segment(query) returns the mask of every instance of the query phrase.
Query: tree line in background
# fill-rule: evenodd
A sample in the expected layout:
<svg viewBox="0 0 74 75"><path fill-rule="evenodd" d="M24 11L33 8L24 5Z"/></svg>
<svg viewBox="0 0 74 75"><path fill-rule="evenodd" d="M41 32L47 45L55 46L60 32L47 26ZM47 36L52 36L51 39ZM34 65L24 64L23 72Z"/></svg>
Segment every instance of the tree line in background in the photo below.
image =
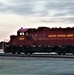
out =
<svg viewBox="0 0 74 75"><path fill-rule="evenodd" d="M3 42L0 42L0 49L4 48L3 47Z"/></svg>

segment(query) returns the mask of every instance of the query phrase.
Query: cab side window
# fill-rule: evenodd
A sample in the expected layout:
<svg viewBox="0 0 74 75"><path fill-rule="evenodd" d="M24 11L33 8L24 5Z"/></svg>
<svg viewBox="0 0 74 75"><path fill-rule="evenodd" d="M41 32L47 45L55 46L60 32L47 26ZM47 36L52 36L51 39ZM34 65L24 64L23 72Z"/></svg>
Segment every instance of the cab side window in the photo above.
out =
<svg viewBox="0 0 74 75"><path fill-rule="evenodd" d="M26 35L28 35L28 32L26 32Z"/></svg>

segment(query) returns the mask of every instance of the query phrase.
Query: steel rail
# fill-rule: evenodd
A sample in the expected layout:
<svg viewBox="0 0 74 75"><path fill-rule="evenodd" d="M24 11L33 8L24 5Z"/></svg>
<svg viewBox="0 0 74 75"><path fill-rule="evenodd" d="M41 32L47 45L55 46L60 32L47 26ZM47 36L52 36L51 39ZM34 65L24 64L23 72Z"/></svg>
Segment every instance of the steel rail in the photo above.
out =
<svg viewBox="0 0 74 75"><path fill-rule="evenodd" d="M27 54L8 54L0 53L0 56L7 57L29 57L42 58L74 58L74 56L72 54L71 56L65 55L61 55L49 54L31 54L33 55L29 54L25 55Z"/></svg>

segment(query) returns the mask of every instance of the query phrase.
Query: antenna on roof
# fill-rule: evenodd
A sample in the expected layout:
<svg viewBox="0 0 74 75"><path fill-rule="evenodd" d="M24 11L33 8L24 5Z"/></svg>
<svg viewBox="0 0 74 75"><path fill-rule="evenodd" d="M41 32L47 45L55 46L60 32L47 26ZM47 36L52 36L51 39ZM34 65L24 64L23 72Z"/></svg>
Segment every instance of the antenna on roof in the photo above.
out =
<svg viewBox="0 0 74 75"><path fill-rule="evenodd" d="M20 28L23 29L23 27Z"/></svg>

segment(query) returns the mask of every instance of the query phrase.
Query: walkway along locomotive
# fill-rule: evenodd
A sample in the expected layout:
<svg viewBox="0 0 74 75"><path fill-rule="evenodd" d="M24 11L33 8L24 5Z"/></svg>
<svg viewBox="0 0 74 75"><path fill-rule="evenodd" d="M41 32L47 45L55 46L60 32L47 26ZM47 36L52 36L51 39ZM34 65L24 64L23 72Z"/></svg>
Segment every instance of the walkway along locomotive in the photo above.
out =
<svg viewBox="0 0 74 75"><path fill-rule="evenodd" d="M12 52L14 55L15 53L20 54L22 52L26 54L30 53L31 54L37 52L47 52L47 53L51 52L55 52L59 54L59 55L63 54L64 55L66 53L73 53L74 55L74 28L68 28L70 27L66 28L56 28L42 27L38 27L37 29L33 28L30 28L26 29L25 27L25 29L21 27L17 32L17 35L11 35L10 37L10 41L8 43L4 43L4 51L5 53Z"/></svg>

